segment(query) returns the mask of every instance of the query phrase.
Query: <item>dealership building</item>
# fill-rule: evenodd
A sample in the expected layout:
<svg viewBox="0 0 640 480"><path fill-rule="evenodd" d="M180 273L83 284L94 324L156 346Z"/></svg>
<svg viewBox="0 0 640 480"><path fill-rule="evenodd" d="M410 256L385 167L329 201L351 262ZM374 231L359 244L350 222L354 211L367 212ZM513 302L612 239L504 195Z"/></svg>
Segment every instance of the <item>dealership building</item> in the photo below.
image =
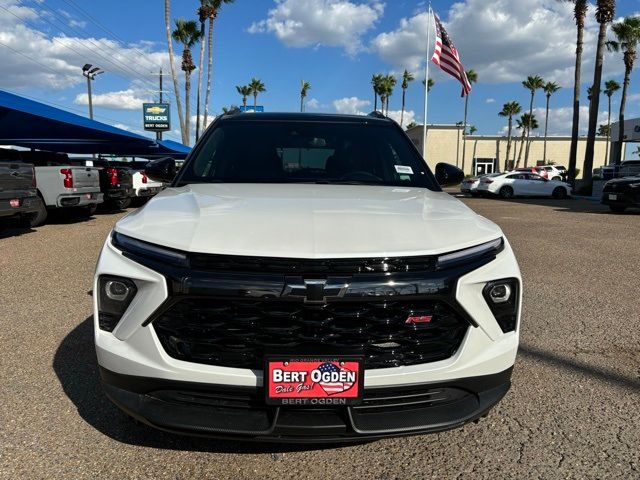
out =
<svg viewBox="0 0 640 480"><path fill-rule="evenodd" d="M507 136L467 135L465 157L463 162L463 139L462 126L442 124L428 124L427 129L427 149L426 154L428 163L432 169L438 163L443 162L452 164L464 169L466 175L473 175L503 171L507 152ZM571 141L571 136L548 136L547 141L547 161L567 167L568 163ZM531 140L528 166L534 166L543 163L544 153L544 138L540 136L531 136ZM606 137L596 137L593 168L598 168L605 165L605 156L607 145ZM423 126L419 125L407 130L407 134L419 150L422 151L423 139ZM509 158L509 168L514 164L518 157L522 144L519 137L513 136ZM586 137L580 137L578 143L577 160L577 167L581 169L585 153L586 143ZM524 159L525 155L523 150L520 166L524 166Z"/></svg>

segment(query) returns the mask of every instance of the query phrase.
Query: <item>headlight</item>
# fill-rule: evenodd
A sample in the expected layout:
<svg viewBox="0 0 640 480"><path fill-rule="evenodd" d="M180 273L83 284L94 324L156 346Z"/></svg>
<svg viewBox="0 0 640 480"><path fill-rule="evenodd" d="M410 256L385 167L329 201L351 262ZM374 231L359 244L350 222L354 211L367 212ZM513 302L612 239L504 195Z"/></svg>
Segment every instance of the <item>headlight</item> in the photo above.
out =
<svg viewBox="0 0 640 480"><path fill-rule="evenodd" d="M502 331L505 333L515 330L517 319L519 298L518 294L519 286L518 280L513 278L498 280L487 283L483 289L483 295L487 303Z"/></svg>
<svg viewBox="0 0 640 480"><path fill-rule="evenodd" d="M148 259L162 262L184 267L188 267L189 263L186 254L169 248L156 245L127 236L114 231L112 235L112 243L116 248L133 257L138 256Z"/></svg>
<svg viewBox="0 0 640 480"><path fill-rule="evenodd" d="M110 332L113 330L137 293L137 288L134 282L127 278L108 275L101 275L98 280L98 321L100 329Z"/></svg>
<svg viewBox="0 0 640 480"><path fill-rule="evenodd" d="M449 268L453 266L464 264L489 257L495 257L504 247L504 243L502 238L498 238L498 239L472 247L442 255L437 258L436 268L439 269Z"/></svg>

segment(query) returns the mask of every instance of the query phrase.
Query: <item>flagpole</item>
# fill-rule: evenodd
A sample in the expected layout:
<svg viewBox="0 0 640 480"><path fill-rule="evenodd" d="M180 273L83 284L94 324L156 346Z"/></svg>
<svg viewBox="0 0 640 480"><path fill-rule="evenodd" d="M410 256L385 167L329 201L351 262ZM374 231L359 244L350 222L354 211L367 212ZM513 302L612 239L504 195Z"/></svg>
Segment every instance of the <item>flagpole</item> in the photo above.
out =
<svg viewBox="0 0 640 480"><path fill-rule="evenodd" d="M427 35L426 56L425 79L424 109L423 134L423 144L422 155L426 162L426 156L427 127L428 112L429 74L429 68L430 60L429 56L430 48L430 32L432 13L431 3L429 3L428 12Z"/></svg>

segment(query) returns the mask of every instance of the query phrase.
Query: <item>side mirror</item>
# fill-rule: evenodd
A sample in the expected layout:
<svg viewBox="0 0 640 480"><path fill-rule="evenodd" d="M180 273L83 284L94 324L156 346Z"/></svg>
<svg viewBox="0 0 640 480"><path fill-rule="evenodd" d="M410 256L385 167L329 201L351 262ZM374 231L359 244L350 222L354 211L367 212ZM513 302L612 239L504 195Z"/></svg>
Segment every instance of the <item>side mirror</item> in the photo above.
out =
<svg viewBox="0 0 640 480"><path fill-rule="evenodd" d="M440 186L452 186L460 184L464 178L464 172L457 167L446 163L438 163L435 168L435 176L437 181Z"/></svg>
<svg viewBox="0 0 640 480"><path fill-rule="evenodd" d="M161 159L153 160L148 163L145 168L145 174L150 178L155 181L167 183L172 182L176 174L176 166L174 158L163 158Z"/></svg>

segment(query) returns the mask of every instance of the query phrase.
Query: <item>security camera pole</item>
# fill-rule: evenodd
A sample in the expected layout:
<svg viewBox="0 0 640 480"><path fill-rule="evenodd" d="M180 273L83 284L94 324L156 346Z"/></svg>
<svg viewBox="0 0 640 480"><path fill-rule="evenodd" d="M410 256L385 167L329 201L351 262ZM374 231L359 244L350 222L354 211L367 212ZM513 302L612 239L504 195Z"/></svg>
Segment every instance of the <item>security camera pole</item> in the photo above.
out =
<svg viewBox="0 0 640 480"><path fill-rule="evenodd" d="M89 115L90 119L93 119L92 93L91 81L94 80L97 75L104 73L105 72L99 68L101 67L95 67L90 64L85 64L82 68L83 75L87 78L88 95Z"/></svg>

